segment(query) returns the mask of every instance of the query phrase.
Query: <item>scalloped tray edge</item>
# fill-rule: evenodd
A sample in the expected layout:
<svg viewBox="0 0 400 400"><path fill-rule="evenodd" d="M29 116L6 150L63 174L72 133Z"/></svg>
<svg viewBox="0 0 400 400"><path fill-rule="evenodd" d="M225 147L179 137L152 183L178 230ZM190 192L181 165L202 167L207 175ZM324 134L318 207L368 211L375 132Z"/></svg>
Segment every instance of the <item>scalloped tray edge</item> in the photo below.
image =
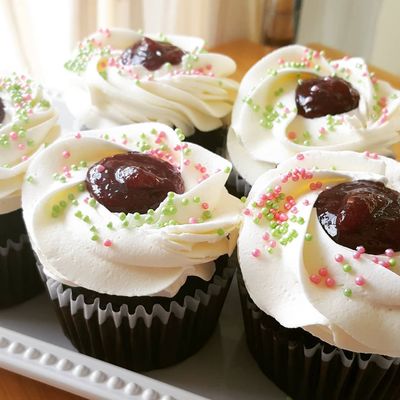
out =
<svg viewBox="0 0 400 400"><path fill-rule="evenodd" d="M205 400L206 398L147 377L142 375L113 365L63 348L5 328L0 327L0 367L4 368L25 376L90 399L107 399L118 400L122 399L141 400Z"/></svg>

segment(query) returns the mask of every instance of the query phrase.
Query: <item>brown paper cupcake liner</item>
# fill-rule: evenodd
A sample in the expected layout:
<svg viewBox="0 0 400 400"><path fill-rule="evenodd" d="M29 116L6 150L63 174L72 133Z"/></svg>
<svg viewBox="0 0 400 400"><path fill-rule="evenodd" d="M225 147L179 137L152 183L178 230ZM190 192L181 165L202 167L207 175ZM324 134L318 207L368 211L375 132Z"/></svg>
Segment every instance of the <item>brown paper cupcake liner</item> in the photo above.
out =
<svg viewBox="0 0 400 400"><path fill-rule="evenodd" d="M21 209L1 216L0 217L0 308L3 308L18 304L33 297L44 289L37 270L35 258L24 226Z"/></svg>
<svg viewBox="0 0 400 400"><path fill-rule="evenodd" d="M204 282L200 278L190 277L177 295L170 299L159 297L128 297L104 295L81 288L71 288L43 275L50 296L65 334L80 352L135 371L145 371L165 367L180 362L193 354L203 346L214 331L236 267L236 263L224 255L216 261L217 271L209 282Z"/></svg>
<svg viewBox="0 0 400 400"><path fill-rule="evenodd" d="M400 400L400 358L394 358L373 354L356 353L336 348L318 339L300 328L296 329L291 329L283 327L273 318L267 315L257 307L251 299L244 284L243 277L238 272L238 282L247 344L250 352L257 362L264 374L295 400Z"/></svg>

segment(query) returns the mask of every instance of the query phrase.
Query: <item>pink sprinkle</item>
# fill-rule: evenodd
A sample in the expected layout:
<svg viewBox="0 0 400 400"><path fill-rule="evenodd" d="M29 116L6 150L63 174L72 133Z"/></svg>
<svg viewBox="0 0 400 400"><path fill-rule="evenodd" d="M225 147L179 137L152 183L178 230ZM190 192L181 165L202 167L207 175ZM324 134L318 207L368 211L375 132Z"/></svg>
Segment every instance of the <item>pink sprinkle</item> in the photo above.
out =
<svg viewBox="0 0 400 400"><path fill-rule="evenodd" d="M325 134L326 133L326 129L323 127L322 126L319 130L320 134Z"/></svg>
<svg viewBox="0 0 400 400"><path fill-rule="evenodd" d="M376 256L375 255L372 259L373 262L377 264L379 261L378 257Z"/></svg>
<svg viewBox="0 0 400 400"><path fill-rule="evenodd" d="M101 173L105 171L105 167L104 166L100 164L100 165L97 166L97 170L100 174Z"/></svg>
<svg viewBox="0 0 400 400"><path fill-rule="evenodd" d="M269 245L271 248L275 248L277 244L275 240L271 240L269 243Z"/></svg>
<svg viewBox="0 0 400 400"><path fill-rule="evenodd" d="M282 222L284 222L288 220L288 218L287 214L282 213L280 214L279 215L279 220Z"/></svg>
<svg viewBox="0 0 400 400"><path fill-rule="evenodd" d="M181 146L180 145L176 145L173 149L175 150L173 151L177 151L181 150Z"/></svg>
<svg viewBox="0 0 400 400"><path fill-rule="evenodd" d="M252 254L253 257L258 257L262 254L261 253L260 249L257 248L253 250L251 254Z"/></svg>
<svg viewBox="0 0 400 400"><path fill-rule="evenodd" d="M68 159L71 155L69 151L65 150L62 154L63 158Z"/></svg>
<svg viewBox="0 0 400 400"><path fill-rule="evenodd" d="M343 255L340 254L336 254L335 257L335 261L339 263L341 263L345 260L344 259Z"/></svg>
<svg viewBox="0 0 400 400"><path fill-rule="evenodd" d="M336 282L333 278L329 277L328 276L325 280L325 285L328 287L334 287L336 283Z"/></svg>
<svg viewBox="0 0 400 400"><path fill-rule="evenodd" d="M314 274L312 275L311 275L309 279L310 279L311 282L315 284L319 284L321 281L321 277L319 275L315 274Z"/></svg>
<svg viewBox="0 0 400 400"><path fill-rule="evenodd" d="M81 139L82 136L80 132L78 132L75 134L75 138L77 139Z"/></svg>
<svg viewBox="0 0 400 400"><path fill-rule="evenodd" d="M24 155L21 157L21 161L25 161L28 160L28 156Z"/></svg>
<svg viewBox="0 0 400 400"><path fill-rule="evenodd" d="M285 62L283 58L279 58L278 60L278 64L280 65L285 63L283 62Z"/></svg>
<svg viewBox="0 0 400 400"><path fill-rule="evenodd" d="M357 276L355 279L355 281L356 285L361 286L363 286L366 282L364 277L362 276Z"/></svg>
<svg viewBox="0 0 400 400"><path fill-rule="evenodd" d="M204 174L207 170L205 167L201 167L200 170L200 172Z"/></svg>
<svg viewBox="0 0 400 400"><path fill-rule="evenodd" d="M209 204L205 202L201 204L201 207L206 210L209 208Z"/></svg>
<svg viewBox="0 0 400 400"><path fill-rule="evenodd" d="M312 190L316 190L316 185L313 181L312 184L311 182L309 186L310 190L314 191Z"/></svg>
<svg viewBox="0 0 400 400"><path fill-rule="evenodd" d="M309 200L305 199L303 202L303 205L308 206L310 204Z"/></svg>
<svg viewBox="0 0 400 400"><path fill-rule="evenodd" d="M385 251L385 255L389 257L393 257L394 255L394 250L392 249L386 249Z"/></svg>
<svg viewBox="0 0 400 400"><path fill-rule="evenodd" d="M10 139L14 141L18 139L18 134L14 131L9 134Z"/></svg>
<svg viewBox="0 0 400 400"><path fill-rule="evenodd" d="M297 214L298 212L298 211L297 207L292 207L291 211L293 214Z"/></svg>
<svg viewBox="0 0 400 400"><path fill-rule="evenodd" d="M262 238L264 241L268 241L270 238L270 234L267 232L265 232L262 237Z"/></svg>
<svg viewBox="0 0 400 400"><path fill-rule="evenodd" d="M21 151L25 149L25 145L20 143L21 144L17 144L19 145L17 146L20 151L21 149Z"/></svg>
<svg viewBox="0 0 400 400"><path fill-rule="evenodd" d="M252 214L252 213L250 209L246 208L243 210L243 214L247 216L253 215Z"/></svg>
<svg viewBox="0 0 400 400"><path fill-rule="evenodd" d="M194 217L190 217L189 219L189 223L192 224L196 224L197 223L197 219Z"/></svg>
<svg viewBox="0 0 400 400"><path fill-rule="evenodd" d="M365 253L365 248L362 246L357 246L356 249L358 253L363 254Z"/></svg>
<svg viewBox="0 0 400 400"><path fill-rule="evenodd" d="M72 176L70 172L66 172L64 175L66 176L64 177L71 178Z"/></svg>
<svg viewBox="0 0 400 400"><path fill-rule="evenodd" d="M378 261L378 264L386 268L390 268L390 265L388 261Z"/></svg>
<svg viewBox="0 0 400 400"><path fill-rule="evenodd" d="M328 275L328 271L327 267L321 267L319 270L319 275L324 277Z"/></svg>
<svg viewBox="0 0 400 400"><path fill-rule="evenodd" d="M304 155L302 153L298 153L300 154L297 154L296 159L302 161L300 160L304 160Z"/></svg>
<svg viewBox="0 0 400 400"><path fill-rule="evenodd" d="M106 239L103 243L104 246L107 247L111 247L112 245L112 241L108 239Z"/></svg>
<svg viewBox="0 0 400 400"><path fill-rule="evenodd" d="M359 259L361 257L361 253L357 252L353 254L353 258L355 259Z"/></svg>
<svg viewBox="0 0 400 400"><path fill-rule="evenodd" d="M190 160L189 159L185 159L183 162L183 163L185 166L189 166L190 164Z"/></svg>

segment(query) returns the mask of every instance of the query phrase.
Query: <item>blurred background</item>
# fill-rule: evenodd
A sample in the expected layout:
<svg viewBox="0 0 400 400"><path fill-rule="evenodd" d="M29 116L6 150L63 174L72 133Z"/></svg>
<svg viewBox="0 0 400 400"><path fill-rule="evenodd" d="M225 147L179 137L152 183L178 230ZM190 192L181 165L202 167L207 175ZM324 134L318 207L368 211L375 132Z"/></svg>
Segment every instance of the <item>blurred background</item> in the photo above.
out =
<svg viewBox="0 0 400 400"><path fill-rule="evenodd" d="M400 53L398 49L400 1L396 0L0 0L0 51L3 56L0 71L25 71L49 86L55 85L57 74L77 42L100 27L125 27L152 32L174 33L200 36L207 40L207 48L238 39L246 39L256 42L277 46L295 42L305 44L316 42L365 58L368 62L396 74L400 74Z"/></svg>

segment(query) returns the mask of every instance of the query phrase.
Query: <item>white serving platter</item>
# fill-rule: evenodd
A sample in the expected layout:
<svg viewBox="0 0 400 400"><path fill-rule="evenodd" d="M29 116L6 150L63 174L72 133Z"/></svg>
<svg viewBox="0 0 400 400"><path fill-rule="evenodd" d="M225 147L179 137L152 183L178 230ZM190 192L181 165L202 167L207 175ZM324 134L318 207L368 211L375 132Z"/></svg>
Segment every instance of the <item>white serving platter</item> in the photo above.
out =
<svg viewBox="0 0 400 400"><path fill-rule="evenodd" d="M78 353L63 334L50 301L45 293L18 306L0 311L0 366L18 373L90 399L177 400L198 400L202 399L225 400L255 400L260 399L283 400L287 398L279 389L264 376L247 350L236 282L234 280L223 310L218 327L209 341L198 353L181 363L171 367L146 373L142 375Z"/></svg>

